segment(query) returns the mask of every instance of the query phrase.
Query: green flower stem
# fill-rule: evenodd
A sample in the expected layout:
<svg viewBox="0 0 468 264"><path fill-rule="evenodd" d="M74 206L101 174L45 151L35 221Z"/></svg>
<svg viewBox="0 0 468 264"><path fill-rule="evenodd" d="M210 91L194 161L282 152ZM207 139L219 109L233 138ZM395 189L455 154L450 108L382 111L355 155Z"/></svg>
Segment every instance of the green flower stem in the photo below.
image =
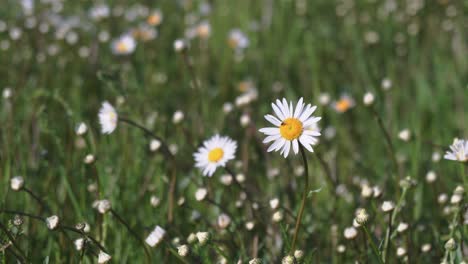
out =
<svg viewBox="0 0 468 264"><path fill-rule="evenodd" d="M302 217L304 210L307 197L308 190L309 188L308 169L308 165L306 155L304 149L302 145L299 145L301 154L303 161L305 170L304 179L304 189L302 197L302 201L296 221L295 229L290 254L293 255L295 250L297 238L302 219Z"/></svg>
<svg viewBox="0 0 468 264"><path fill-rule="evenodd" d="M368 231L365 225L362 225L363 228L365 232L367 237L370 242L371 247L374 253L379 261L379 263L383 264L385 262L382 259L382 257L379 252L378 248L376 246L372 237Z"/></svg>

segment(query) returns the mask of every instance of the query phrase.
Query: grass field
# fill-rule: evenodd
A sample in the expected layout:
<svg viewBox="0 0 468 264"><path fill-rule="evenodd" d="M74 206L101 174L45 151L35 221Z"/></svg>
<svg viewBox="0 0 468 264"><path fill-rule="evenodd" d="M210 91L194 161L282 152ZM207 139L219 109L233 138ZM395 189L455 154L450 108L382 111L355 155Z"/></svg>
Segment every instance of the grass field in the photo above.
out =
<svg viewBox="0 0 468 264"><path fill-rule="evenodd" d="M468 211L466 191L468 187L468 141L459 141L452 160L444 158L455 138L468 138L468 2L461 0L342 0L130 1L2 0L0 11L0 91L0 255L3 263L247 263L465 263L468 259ZM304 119L292 115L299 100L318 107L307 122L307 108L296 110ZM206 141L218 134L224 138Z"/></svg>

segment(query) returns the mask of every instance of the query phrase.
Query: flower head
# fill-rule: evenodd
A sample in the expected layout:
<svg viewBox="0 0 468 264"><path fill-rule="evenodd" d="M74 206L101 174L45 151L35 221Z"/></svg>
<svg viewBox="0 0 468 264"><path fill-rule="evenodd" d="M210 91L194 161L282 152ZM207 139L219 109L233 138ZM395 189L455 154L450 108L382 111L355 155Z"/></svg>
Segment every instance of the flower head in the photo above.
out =
<svg viewBox="0 0 468 264"><path fill-rule="evenodd" d="M468 160L468 140L459 139L455 138L451 146L450 147L450 151L447 151L445 155L444 156L445 159L463 162L467 162Z"/></svg>
<svg viewBox="0 0 468 264"><path fill-rule="evenodd" d="M154 247L162 241L166 233L166 231L162 228L160 226L156 226L154 230L149 234L145 241L150 247Z"/></svg>
<svg viewBox="0 0 468 264"><path fill-rule="evenodd" d="M341 96L340 99L334 102L333 102L332 106L335 110L336 112L341 113L347 112L349 110L355 106L355 102L353 98L348 95L345 94Z"/></svg>
<svg viewBox="0 0 468 264"><path fill-rule="evenodd" d="M320 134L317 124L317 122L322 118L313 116L312 115L316 108L317 107L310 104L306 106L303 102L303 98L300 98L295 109L291 101L288 103L283 97L282 101L278 100L274 103L272 103L272 107L277 117L270 115L265 115L265 119L274 125L276 127L268 127L258 130L268 136L264 139L263 143L273 142L267 150L268 152L281 150L281 154L286 158L291 150L291 145L295 154L298 154L299 150L299 143L309 151L313 152L312 146L318 143L317 137L321 135Z"/></svg>
<svg viewBox="0 0 468 264"><path fill-rule="evenodd" d="M127 55L133 53L136 47L137 43L134 38L131 34L124 34L118 38L113 41L111 45L112 51L114 54L119 55Z"/></svg>
<svg viewBox="0 0 468 264"><path fill-rule="evenodd" d="M234 159L235 152L237 148L237 143L233 140L228 137L216 135L211 138L205 141L203 144L193 156L196 162L195 166L202 170L203 175L211 177L215 171L218 166L224 167L228 161Z"/></svg>
<svg viewBox="0 0 468 264"><path fill-rule="evenodd" d="M118 115L116 111L112 105L108 102L107 101L103 102L101 107L99 111L99 120L101 127L101 132L105 134L111 134L115 129L117 125L118 119Z"/></svg>

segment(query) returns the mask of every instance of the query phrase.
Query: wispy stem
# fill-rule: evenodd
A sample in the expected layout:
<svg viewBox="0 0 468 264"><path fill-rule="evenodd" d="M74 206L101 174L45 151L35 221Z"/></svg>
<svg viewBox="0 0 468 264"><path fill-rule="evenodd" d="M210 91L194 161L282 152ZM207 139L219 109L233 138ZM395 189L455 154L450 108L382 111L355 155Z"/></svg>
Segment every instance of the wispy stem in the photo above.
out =
<svg viewBox="0 0 468 264"><path fill-rule="evenodd" d="M51 211L47 204L38 196L34 194L31 190L26 187L23 187L21 190L25 191L27 193L35 200L39 203L41 207L45 209L49 214Z"/></svg>
<svg viewBox="0 0 468 264"><path fill-rule="evenodd" d="M304 149L302 145L300 145L300 150L304 165L305 170L304 181L304 188L302 197L302 201L296 221L295 229L290 254L294 254L297 238L299 231L302 219L303 212L304 210L307 197L307 193L309 189L309 183L308 176L309 178L308 165L306 155Z"/></svg>
<svg viewBox="0 0 468 264"><path fill-rule="evenodd" d="M368 231L365 225L362 225L363 228L365 232L367 237L370 242L371 247L374 253L378 259L379 261L379 263L383 264L384 262L376 246L372 237Z"/></svg>

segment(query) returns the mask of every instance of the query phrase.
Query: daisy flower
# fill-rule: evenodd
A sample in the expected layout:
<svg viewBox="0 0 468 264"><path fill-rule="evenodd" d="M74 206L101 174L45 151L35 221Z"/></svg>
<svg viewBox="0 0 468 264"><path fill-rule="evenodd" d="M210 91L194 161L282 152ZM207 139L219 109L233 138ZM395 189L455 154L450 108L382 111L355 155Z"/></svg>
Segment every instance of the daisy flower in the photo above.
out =
<svg viewBox="0 0 468 264"><path fill-rule="evenodd" d="M451 146L450 147L450 151L447 151L445 155L444 156L445 159L463 162L467 162L468 160L468 140L466 140L455 138Z"/></svg>
<svg viewBox="0 0 468 264"><path fill-rule="evenodd" d="M104 134L111 134L115 129L117 125L118 119L118 115L116 111L112 105L108 102L106 101L104 102L103 102L98 114L99 120L101 127L101 132Z"/></svg>
<svg viewBox="0 0 468 264"><path fill-rule="evenodd" d="M119 55L127 55L132 53L135 49L137 44L134 38L131 34L126 34L121 36L117 39L112 42L111 47L114 54Z"/></svg>
<svg viewBox="0 0 468 264"><path fill-rule="evenodd" d="M224 167L228 161L234 159L235 152L237 148L237 143L230 138L225 136L216 135L202 143L204 145L200 147L197 152L193 154L194 158L196 162L195 166L201 170L202 170L203 175L211 177L217 168L218 167Z"/></svg>
<svg viewBox="0 0 468 264"><path fill-rule="evenodd" d="M234 29L229 32L228 41L229 46L234 49L242 50L248 47L249 45L249 41L248 37L240 30L238 29Z"/></svg>
<svg viewBox="0 0 468 264"><path fill-rule="evenodd" d="M284 97L281 102L278 98L275 103L272 103L272 107L277 117L270 115L265 115L265 119L273 124L276 127L268 127L258 130L268 136L264 139L263 143L273 142L267 150L268 152L281 150L281 154L286 158L290 152L291 146L295 154L298 154L299 150L299 143L309 151L313 152L312 146L318 143L318 137L320 134L317 123L322 117L311 116L317 107L310 104L306 106L303 102L303 98L300 98L294 110L292 102L287 102Z"/></svg>
<svg viewBox="0 0 468 264"><path fill-rule="evenodd" d="M343 113L349 110L355 106L355 102L353 98L348 95L344 94L346 95L342 95L338 101L333 102L332 106L335 110L335 111L339 113Z"/></svg>

